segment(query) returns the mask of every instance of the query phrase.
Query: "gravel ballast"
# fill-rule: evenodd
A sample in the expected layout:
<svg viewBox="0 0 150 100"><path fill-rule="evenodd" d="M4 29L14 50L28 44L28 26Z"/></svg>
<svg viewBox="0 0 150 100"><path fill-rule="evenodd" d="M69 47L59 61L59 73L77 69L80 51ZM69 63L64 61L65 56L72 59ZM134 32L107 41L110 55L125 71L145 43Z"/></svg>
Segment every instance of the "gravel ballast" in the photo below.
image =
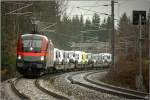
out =
<svg viewBox="0 0 150 100"><path fill-rule="evenodd" d="M70 75L74 73L75 72L70 72L72 73L66 73L55 77L54 75L54 77L50 77L49 80L43 80L46 82L44 82L46 86L47 87L51 88L52 87L61 92L62 94L66 95L72 99L77 100L129 100L129 99L121 97L116 96L109 94L95 91L81 86L76 84L71 84L69 80L66 78Z"/></svg>

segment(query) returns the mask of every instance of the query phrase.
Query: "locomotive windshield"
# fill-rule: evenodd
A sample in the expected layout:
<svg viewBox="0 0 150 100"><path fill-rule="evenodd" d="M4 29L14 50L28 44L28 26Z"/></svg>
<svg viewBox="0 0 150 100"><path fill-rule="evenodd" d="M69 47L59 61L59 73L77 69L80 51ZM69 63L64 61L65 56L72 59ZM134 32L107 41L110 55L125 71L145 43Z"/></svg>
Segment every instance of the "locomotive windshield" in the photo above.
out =
<svg viewBox="0 0 150 100"><path fill-rule="evenodd" d="M35 39L37 40L33 39L35 40L23 40L23 51L32 51L36 52L40 51L41 47L42 40L39 40Z"/></svg>
<svg viewBox="0 0 150 100"><path fill-rule="evenodd" d="M42 47L42 41L43 41L42 37L37 36L33 36L32 35L28 36L23 36L22 39L22 48L24 52L40 52Z"/></svg>

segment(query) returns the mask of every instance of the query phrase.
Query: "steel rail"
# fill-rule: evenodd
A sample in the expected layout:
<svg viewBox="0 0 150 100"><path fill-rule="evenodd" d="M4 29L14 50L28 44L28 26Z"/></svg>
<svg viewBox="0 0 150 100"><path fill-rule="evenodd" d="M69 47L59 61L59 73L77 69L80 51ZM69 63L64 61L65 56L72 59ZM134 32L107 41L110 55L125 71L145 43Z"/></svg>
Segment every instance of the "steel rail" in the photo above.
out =
<svg viewBox="0 0 150 100"><path fill-rule="evenodd" d="M62 100L70 100L70 99L66 97L53 92L48 90L41 86L40 87L39 80L40 79L36 79L35 82L35 86L43 92L54 97L55 98Z"/></svg>
<svg viewBox="0 0 150 100"><path fill-rule="evenodd" d="M20 92L16 87L16 85L22 77L18 77L20 78L16 78L14 81L10 81L11 83L11 88L15 93L17 96L24 100L31 100L30 97L29 97L23 93Z"/></svg>
<svg viewBox="0 0 150 100"><path fill-rule="evenodd" d="M103 87L111 89L110 92L111 90L114 91L120 92L119 93L124 95L133 97L141 99L145 99L146 96L150 95L149 93L146 93L134 90L130 89L122 88L124 87L119 87L112 85L102 82L98 81L100 82L97 82L89 78L90 75L95 74L94 72L90 73L89 73L84 76L84 80L85 80L90 83ZM100 72L95 72L98 73Z"/></svg>
<svg viewBox="0 0 150 100"><path fill-rule="evenodd" d="M128 93L124 91L125 92L121 91L117 91L117 90L102 86L102 85L95 86L96 85L98 84L96 84L94 85L94 83L92 83L93 85L85 84L85 83L74 80L73 77L74 76L78 74L84 73L82 72L78 72L76 73L75 73L69 76L68 79L72 84L76 84L84 87L90 89L94 90L99 92L100 90L102 92L111 94L119 96L128 98L133 99L145 99L145 96L141 96ZM96 72L91 72L93 73L97 73L99 71L94 71ZM87 76L82 77L87 81L85 78ZM91 74L91 73L87 73L90 74Z"/></svg>

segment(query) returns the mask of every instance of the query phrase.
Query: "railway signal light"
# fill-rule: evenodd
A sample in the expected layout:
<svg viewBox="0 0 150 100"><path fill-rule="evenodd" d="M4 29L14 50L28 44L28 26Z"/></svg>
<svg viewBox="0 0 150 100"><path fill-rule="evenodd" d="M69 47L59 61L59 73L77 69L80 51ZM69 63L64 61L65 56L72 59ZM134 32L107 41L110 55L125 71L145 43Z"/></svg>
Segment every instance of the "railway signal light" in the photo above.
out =
<svg viewBox="0 0 150 100"><path fill-rule="evenodd" d="M140 15L141 17L141 25L145 25L146 21L146 11L133 11L133 25L139 25L140 24L139 19L140 21Z"/></svg>

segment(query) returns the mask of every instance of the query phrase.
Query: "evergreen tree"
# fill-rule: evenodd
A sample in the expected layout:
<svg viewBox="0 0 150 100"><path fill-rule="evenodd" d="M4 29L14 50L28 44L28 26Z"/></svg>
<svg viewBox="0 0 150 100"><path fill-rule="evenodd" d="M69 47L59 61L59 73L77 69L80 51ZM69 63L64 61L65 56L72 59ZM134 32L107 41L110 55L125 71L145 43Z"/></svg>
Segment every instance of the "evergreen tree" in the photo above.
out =
<svg viewBox="0 0 150 100"><path fill-rule="evenodd" d="M100 29L99 40L102 41L110 41L111 36L110 38L111 33L110 35L111 29L111 17L107 17L107 19L104 19L101 25L100 24Z"/></svg>
<svg viewBox="0 0 150 100"><path fill-rule="evenodd" d="M80 30L83 30L84 29L84 25L83 16L82 14L80 17Z"/></svg>
<svg viewBox="0 0 150 100"><path fill-rule="evenodd" d="M92 20L93 29L96 29L94 30L99 29L100 25L100 16L96 13L94 13Z"/></svg>
<svg viewBox="0 0 150 100"><path fill-rule="evenodd" d="M85 22L85 28L83 29L88 30L93 29L91 28L92 24L91 20L89 18L88 17Z"/></svg>
<svg viewBox="0 0 150 100"><path fill-rule="evenodd" d="M127 54L130 47L131 48L135 48L136 44L137 33L135 33L134 28L131 22L130 21L130 20L125 13L124 13L120 19L119 21L118 28L118 34L119 32L118 37L118 44L121 48L122 50L123 48L124 53Z"/></svg>

